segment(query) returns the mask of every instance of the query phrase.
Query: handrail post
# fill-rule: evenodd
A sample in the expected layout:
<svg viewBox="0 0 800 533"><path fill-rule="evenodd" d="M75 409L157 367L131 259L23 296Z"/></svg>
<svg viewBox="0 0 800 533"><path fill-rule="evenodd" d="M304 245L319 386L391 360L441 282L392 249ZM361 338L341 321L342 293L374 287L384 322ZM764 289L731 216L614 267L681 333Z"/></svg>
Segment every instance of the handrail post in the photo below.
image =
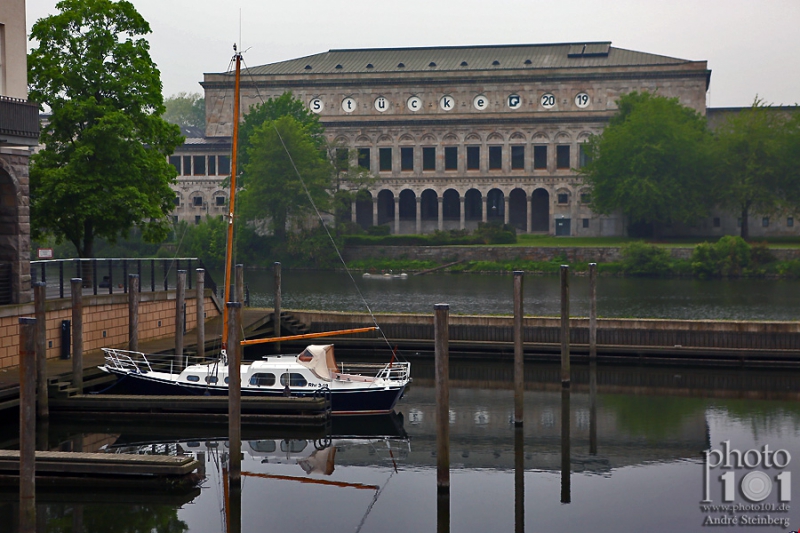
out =
<svg viewBox="0 0 800 533"><path fill-rule="evenodd" d="M127 259L122 259L123 277L123 293L127 293L128 291L128 285L124 282L129 279L128 278L128 263Z"/></svg>
<svg viewBox="0 0 800 533"><path fill-rule="evenodd" d="M138 328L139 300L140 296L139 292L140 280L138 276L134 274L130 274L128 278L128 291L129 325L129 351L138 351Z"/></svg>
<svg viewBox="0 0 800 533"><path fill-rule="evenodd" d="M59 298L64 299L64 262L59 260Z"/></svg>
<svg viewBox="0 0 800 533"><path fill-rule="evenodd" d="M155 292L155 259L151 259L150 261L151 265L151 292Z"/></svg>
<svg viewBox="0 0 800 533"><path fill-rule="evenodd" d="M113 294L113 277L112 272L113 264L113 260L114 259L111 258L107 259L108 263L108 284L109 294Z"/></svg>
<svg viewBox="0 0 800 533"><path fill-rule="evenodd" d="M93 291L93 295L97 295L98 284L97 283L97 261L96 259L92 259L92 279Z"/></svg>

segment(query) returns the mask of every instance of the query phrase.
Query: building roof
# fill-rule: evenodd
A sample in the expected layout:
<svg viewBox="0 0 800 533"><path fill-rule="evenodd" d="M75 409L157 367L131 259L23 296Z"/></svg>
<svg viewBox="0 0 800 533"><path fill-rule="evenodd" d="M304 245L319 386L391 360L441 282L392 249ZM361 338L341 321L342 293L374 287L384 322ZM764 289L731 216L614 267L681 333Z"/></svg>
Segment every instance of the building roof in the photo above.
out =
<svg viewBox="0 0 800 533"><path fill-rule="evenodd" d="M690 63L694 61L612 47L610 42L469 46L402 48L348 49L333 50L300 58L244 69L247 75L349 74L357 73L444 72L499 70L516 70L628 66L675 65Z"/></svg>

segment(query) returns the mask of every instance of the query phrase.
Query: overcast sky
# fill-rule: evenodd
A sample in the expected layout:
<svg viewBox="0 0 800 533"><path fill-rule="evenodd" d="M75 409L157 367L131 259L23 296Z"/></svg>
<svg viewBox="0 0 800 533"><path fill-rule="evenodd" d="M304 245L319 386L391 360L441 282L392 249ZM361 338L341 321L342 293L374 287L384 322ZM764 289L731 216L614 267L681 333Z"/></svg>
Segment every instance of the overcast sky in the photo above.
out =
<svg viewBox="0 0 800 533"><path fill-rule="evenodd" d="M247 67L305 56L336 48L359 48L611 41L612 46L685 59L707 60L712 73L708 102L713 107L749 105L757 94L770 104L800 104L800 0L791 0L447 0L410 0L387 2L379 0L238 0L131 0L151 26L151 56L161 70L165 96L181 92L203 92L199 85L204 73L226 71L232 52L232 44L241 38ZM54 11L57 0L27 0L27 27Z"/></svg>

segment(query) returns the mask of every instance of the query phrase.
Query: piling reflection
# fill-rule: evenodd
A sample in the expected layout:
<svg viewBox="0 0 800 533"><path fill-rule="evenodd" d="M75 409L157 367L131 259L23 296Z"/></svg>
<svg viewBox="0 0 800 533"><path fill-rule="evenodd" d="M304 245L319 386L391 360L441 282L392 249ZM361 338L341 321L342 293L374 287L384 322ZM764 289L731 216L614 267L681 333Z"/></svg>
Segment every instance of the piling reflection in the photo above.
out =
<svg viewBox="0 0 800 533"><path fill-rule="evenodd" d="M561 498L560 502L565 504L571 502L571 457L570 453L571 449L570 426L570 406L571 396L569 387L563 387L561 394Z"/></svg>
<svg viewBox="0 0 800 533"><path fill-rule="evenodd" d="M450 533L450 495L449 491L441 490L437 492L437 533Z"/></svg>
<svg viewBox="0 0 800 533"><path fill-rule="evenodd" d="M515 506L515 533L524 533L525 500L524 481L525 464L524 461L524 435L522 427L515 427L514 434L514 450L515 462L514 466Z"/></svg>
<svg viewBox="0 0 800 533"><path fill-rule="evenodd" d="M589 437L589 453L592 455L597 455L597 365L596 361L590 361L589 374L589 384L590 408L589 412L590 416Z"/></svg>

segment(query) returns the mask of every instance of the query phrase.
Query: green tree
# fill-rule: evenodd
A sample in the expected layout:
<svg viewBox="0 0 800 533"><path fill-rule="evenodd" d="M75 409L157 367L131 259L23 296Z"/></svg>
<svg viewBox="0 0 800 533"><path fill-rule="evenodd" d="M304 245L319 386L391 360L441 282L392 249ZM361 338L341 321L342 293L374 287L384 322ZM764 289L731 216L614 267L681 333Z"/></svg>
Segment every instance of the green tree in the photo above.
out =
<svg viewBox="0 0 800 533"><path fill-rule="evenodd" d="M719 185L717 192L721 206L735 210L741 219L740 236L746 240L749 236L749 219L751 213L770 214L785 208L796 208L799 194L798 171L798 151L800 144L800 119L766 105L756 97L751 107L740 112L731 114L716 131L713 146L714 166Z"/></svg>
<svg viewBox="0 0 800 533"><path fill-rule="evenodd" d="M33 25L31 37L37 44L29 56L30 99L51 108L50 122L43 127L40 139L45 148L32 157L30 181L32 234L37 239L51 235L59 242L66 240L74 244L80 257L92 257L94 238L101 237L113 241L133 227L139 227L145 240L152 242L163 240L172 228L167 216L173 207L174 194L170 187L177 173L165 158L183 141L178 127L161 119L164 110L159 71L150 58L148 42L142 36L150 33L150 27L130 2L105 0L63 0L57 4L58 13L39 20Z"/></svg>
<svg viewBox="0 0 800 533"><path fill-rule="evenodd" d="M579 171L591 189L592 207L595 212L607 214L620 210L628 217L629 226L648 225L658 235L660 225L674 221L689 223L706 214L712 202L707 181L709 173L708 147L710 135L707 130L705 118L692 109L682 106L676 98L667 98L647 93L632 92L621 97L618 102L619 111L601 134L590 139L587 148L591 161Z"/></svg>
<svg viewBox="0 0 800 533"><path fill-rule="evenodd" d="M203 97L198 93L191 93L182 92L164 99L165 111L163 115L164 120L182 127L205 128L205 102Z"/></svg>
<svg viewBox="0 0 800 533"><path fill-rule="evenodd" d="M285 115L273 120L265 121L250 132L247 162L243 168L244 188L239 194L240 214L244 220L262 219L269 218L272 231L279 242L285 242L287 223L300 220L309 214L312 208L307 195L310 195L319 210L329 207L332 170L331 165L324 152L321 152L314 136L303 124L290 115Z"/></svg>

